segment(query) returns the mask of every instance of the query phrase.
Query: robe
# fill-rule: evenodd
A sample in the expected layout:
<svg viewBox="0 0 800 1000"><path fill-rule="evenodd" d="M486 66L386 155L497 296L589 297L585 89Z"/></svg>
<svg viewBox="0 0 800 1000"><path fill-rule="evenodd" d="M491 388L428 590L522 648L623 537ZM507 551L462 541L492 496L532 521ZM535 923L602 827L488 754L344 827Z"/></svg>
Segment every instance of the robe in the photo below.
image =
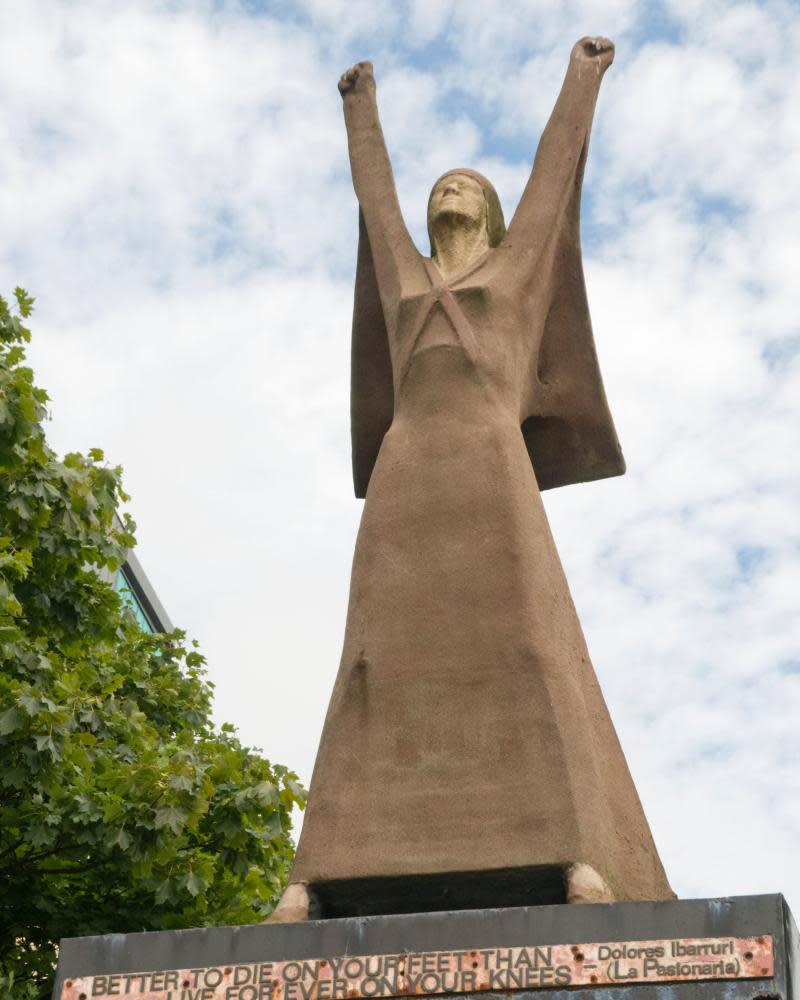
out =
<svg viewBox="0 0 800 1000"><path fill-rule="evenodd" d="M500 243L459 273L445 277L416 249L402 220L372 87L344 97L350 156L361 221L353 345L353 451L356 494L367 496L356 544L343 653L319 747L291 882L307 882L330 916L458 906L560 901L558 874L583 861L600 873L618 899L664 899L672 894L598 683L544 511L539 490L625 471L597 366L580 261L578 218L581 180L601 73L572 60L555 110L542 136L531 176L511 225Z"/></svg>

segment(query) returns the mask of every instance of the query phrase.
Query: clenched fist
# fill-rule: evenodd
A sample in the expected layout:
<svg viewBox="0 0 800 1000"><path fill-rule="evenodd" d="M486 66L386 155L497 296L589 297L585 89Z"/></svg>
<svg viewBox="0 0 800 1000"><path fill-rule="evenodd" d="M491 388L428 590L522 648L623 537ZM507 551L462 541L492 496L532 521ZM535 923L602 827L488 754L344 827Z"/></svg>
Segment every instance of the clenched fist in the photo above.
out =
<svg viewBox="0 0 800 1000"><path fill-rule="evenodd" d="M574 46L571 54L572 58L588 64L595 63L599 70L604 71L613 62L615 51L614 43L609 39L601 36L591 37L587 36L579 40Z"/></svg>
<svg viewBox="0 0 800 1000"><path fill-rule="evenodd" d="M362 92L375 87L372 62L364 61L356 64L342 74L338 83L338 88L343 98L349 94Z"/></svg>

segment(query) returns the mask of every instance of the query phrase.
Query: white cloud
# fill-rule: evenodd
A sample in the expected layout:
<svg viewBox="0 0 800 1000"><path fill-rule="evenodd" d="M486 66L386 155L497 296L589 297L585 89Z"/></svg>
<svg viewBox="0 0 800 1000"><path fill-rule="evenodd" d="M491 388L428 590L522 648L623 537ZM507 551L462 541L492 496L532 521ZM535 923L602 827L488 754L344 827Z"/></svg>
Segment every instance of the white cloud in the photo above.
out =
<svg viewBox="0 0 800 1000"><path fill-rule="evenodd" d="M447 167L472 164L495 180L509 218L575 38L596 31L616 37L619 53L601 94L586 184L586 272L602 368L630 472L624 479L547 493L546 503L596 665L673 884L682 895L784 890L800 908L800 875L793 860L800 832L800 687L797 600L800 554L796 460L800 387L800 253L796 185L800 170L799 84L793 66L800 28L788 4L665 3L675 33L653 38L649 3L539 2L418 4L305 2L283 23L239 5L19 1L0 11L0 178L0 291L21 282L39 297L30 358L54 398L53 439L62 450L99 445L126 467L143 562L172 617L202 641L217 688L218 715L238 723L244 739L308 775L339 655L358 505L349 482L348 355L356 221L336 79L355 59L374 57L384 124L404 211L424 250L424 205L431 182ZM756 848L759 870L740 864Z"/></svg>

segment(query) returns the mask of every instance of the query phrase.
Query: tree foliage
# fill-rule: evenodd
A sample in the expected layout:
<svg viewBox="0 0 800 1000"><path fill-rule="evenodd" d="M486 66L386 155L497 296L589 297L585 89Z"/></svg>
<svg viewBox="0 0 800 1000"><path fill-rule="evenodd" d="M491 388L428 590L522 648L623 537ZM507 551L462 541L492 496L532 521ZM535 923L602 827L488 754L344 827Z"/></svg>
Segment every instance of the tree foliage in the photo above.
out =
<svg viewBox="0 0 800 1000"><path fill-rule="evenodd" d="M265 918L276 902L293 856L290 811L305 798L294 774L240 745L231 726L214 727L211 720L212 685L204 679L203 658L179 630L169 635L144 634L102 573L117 569L134 543L134 522L117 508L126 499L119 467L109 467L98 449L58 458L47 444L43 427L48 397L23 362L32 300L18 288L13 309L0 297L0 997L29 998L48 993L59 937L254 921Z"/></svg>

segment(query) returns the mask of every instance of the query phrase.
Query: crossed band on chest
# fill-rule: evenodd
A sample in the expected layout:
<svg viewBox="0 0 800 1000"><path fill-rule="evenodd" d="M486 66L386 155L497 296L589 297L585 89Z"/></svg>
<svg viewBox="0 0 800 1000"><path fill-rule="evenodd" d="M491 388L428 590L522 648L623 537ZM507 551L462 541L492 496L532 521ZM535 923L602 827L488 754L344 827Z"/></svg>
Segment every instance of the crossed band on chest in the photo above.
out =
<svg viewBox="0 0 800 1000"><path fill-rule="evenodd" d="M413 327L401 348L399 361L400 383L404 381L421 338L432 312L438 304L449 321L457 341L473 365L477 364L481 352L479 343L471 326L453 292L453 286L470 276L484 263L488 254L484 253L466 268L448 278L444 277L431 259L425 258L423 260L431 287L420 303Z"/></svg>

